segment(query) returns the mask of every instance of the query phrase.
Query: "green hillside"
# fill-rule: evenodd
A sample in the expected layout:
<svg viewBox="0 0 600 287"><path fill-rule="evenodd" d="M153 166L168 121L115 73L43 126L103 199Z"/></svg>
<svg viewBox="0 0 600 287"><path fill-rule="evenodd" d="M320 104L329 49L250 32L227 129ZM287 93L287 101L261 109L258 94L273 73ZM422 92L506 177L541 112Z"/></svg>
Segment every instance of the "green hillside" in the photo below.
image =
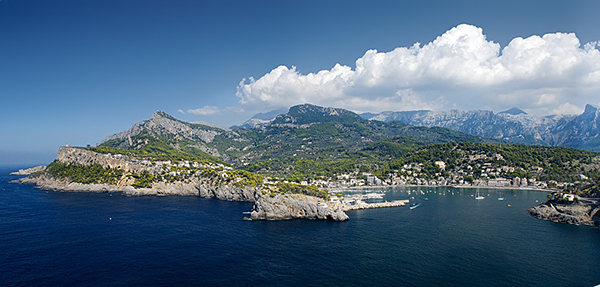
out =
<svg viewBox="0 0 600 287"><path fill-rule="evenodd" d="M471 183L477 180L524 178L530 180L547 182L550 186L563 182L578 183L582 179L599 177L598 154L569 148L516 145L437 127L430 128L413 126L398 122L383 122L364 119L352 112L343 109L327 108L307 104L291 107L288 113L277 116L271 123L254 128L228 129L184 122L158 111L151 119L135 125L128 131L111 136L97 147L91 149L99 152L124 154L140 158L177 161L182 160L230 165L235 168L266 176L294 182L309 182L317 180L332 182L342 178L366 179L367 175L376 175L381 179L391 183L398 180L420 184L431 182L448 184ZM443 162L443 168L436 162Z"/></svg>

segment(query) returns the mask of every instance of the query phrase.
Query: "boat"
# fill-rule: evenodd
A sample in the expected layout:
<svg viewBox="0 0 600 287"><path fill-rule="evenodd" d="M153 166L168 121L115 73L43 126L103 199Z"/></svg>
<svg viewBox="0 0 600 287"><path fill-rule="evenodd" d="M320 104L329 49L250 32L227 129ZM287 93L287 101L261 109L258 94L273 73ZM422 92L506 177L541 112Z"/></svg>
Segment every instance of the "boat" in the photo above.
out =
<svg viewBox="0 0 600 287"><path fill-rule="evenodd" d="M412 210L420 206L420 204L415 204L417 205L413 205L408 208L411 210Z"/></svg>
<svg viewBox="0 0 600 287"><path fill-rule="evenodd" d="M504 199L501 194L501 192L500 190L498 200L501 201L505 200Z"/></svg>
<svg viewBox="0 0 600 287"><path fill-rule="evenodd" d="M485 199L485 197L480 195L479 191L479 187L478 186L477 192L477 196L474 198L477 200Z"/></svg>

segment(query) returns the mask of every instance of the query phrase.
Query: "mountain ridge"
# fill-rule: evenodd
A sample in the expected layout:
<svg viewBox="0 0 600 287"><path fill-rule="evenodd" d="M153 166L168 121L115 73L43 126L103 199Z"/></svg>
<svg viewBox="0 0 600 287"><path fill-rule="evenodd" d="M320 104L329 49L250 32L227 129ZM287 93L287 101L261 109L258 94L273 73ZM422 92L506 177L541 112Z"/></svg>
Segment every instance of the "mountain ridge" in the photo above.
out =
<svg viewBox="0 0 600 287"><path fill-rule="evenodd" d="M181 121L161 111L155 112L149 119L135 124L128 130L108 136L96 146L137 151L135 153L172 153L194 157L200 157L216 161L221 160L238 167L255 164L273 159L291 158L290 163L300 158L315 160L323 157L334 158L345 157L355 159L362 158L367 159L371 157L381 159L387 158L392 154L398 155L415 147L433 143L464 141L487 143L499 143L501 142L437 127L430 128L413 126L398 122L385 122L371 121L364 119L354 112L344 109L304 104L291 107L287 113L280 114L267 123L251 128L239 128L227 129L201 124ZM276 173L285 172L276 169Z"/></svg>
<svg viewBox="0 0 600 287"><path fill-rule="evenodd" d="M507 141L519 144L535 144L551 146L563 146L594 151L600 151L600 107L588 103L581 115L553 115L545 117L530 115L517 108L512 108L506 111L496 113L492 111L482 110L474 110L466 111L458 110L432 111L422 110L418 111L382 112L377 114L369 113L363 114L363 118L382 121L397 121L416 126L435 127L443 127L468 134Z"/></svg>

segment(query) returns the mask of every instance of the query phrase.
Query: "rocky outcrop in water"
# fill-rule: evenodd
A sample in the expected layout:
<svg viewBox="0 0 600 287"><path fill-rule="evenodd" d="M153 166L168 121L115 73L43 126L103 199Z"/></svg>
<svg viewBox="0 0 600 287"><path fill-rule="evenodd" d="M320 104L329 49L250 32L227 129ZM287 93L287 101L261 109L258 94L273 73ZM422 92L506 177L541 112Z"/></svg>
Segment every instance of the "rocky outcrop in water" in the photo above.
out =
<svg viewBox="0 0 600 287"><path fill-rule="evenodd" d="M575 203L569 204L559 204L551 202L547 202L539 205L528 210L530 214L538 218L563 223L581 225L600 225L600 207L594 204L594 205Z"/></svg>
<svg viewBox="0 0 600 287"><path fill-rule="evenodd" d="M319 204L318 199L314 197L297 194L288 194L284 195L280 195L270 196L266 195L258 197L251 212L250 220L283 220L301 218L314 220L319 219L327 219L337 221L347 221L349 218L341 208L334 209L324 204Z"/></svg>
<svg viewBox="0 0 600 287"><path fill-rule="evenodd" d="M38 166L36 166L31 168L23 169L18 170L20 171L15 172L11 172L10 175L29 175L36 172L42 171L46 169L46 166L42 165Z"/></svg>

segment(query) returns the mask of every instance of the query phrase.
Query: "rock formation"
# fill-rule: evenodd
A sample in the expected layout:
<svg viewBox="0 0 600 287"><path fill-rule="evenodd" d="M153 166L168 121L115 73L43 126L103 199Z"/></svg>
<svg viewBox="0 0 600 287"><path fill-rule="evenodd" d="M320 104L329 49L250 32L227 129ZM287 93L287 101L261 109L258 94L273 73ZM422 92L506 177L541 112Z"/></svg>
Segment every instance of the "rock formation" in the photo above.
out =
<svg viewBox="0 0 600 287"><path fill-rule="evenodd" d="M551 202L547 202L539 205L528 210L530 214L538 218L563 223L580 225L600 225L600 207L596 205L583 204L579 203L563 204L559 204Z"/></svg>
<svg viewBox="0 0 600 287"><path fill-rule="evenodd" d="M133 172L140 173L144 171L155 171L157 167L151 166L149 162L138 160L119 154L114 155L112 154L102 154L82 148L64 146L59 148L57 159L59 161L66 164L72 164L89 165L98 164L105 168L115 168L123 170L125 172Z"/></svg>
<svg viewBox="0 0 600 287"><path fill-rule="evenodd" d="M276 220L297 218L316 219L329 219L337 221L349 220L342 207L331 208L324 204L320 204L321 199L311 196L296 194L277 195L273 197L263 194L262 188L254 186L238 186L228 183L223 183L213 178L207 178L193 175L182 180L153 182L151 188L134 188L125 177L116 184L88 183L71 182L67 179L55 178L47 173L18 179L20 183L33 184L42 189L49 190L71 192L119 192L127 196L160 196L164 195L197 196L229 201L238 201L255 202L251 218L255 220L261 219ZM58 162L66 164L75 164L87 166L97 164L105 168L114 168L122 170L127 173L136 173L149 172L154 173L161 172L164 167L155 165L148 161L135 159L122 155L103 154L82 148L68 147L60 147L57 158ZM42 170L46 168L35 167L35 171Z"/></svg>
<svg viewBox="0 0 600 287"><path fill-rule="evenodd" d="M267 220L283 220L299 218L312 219L328 219L336 221L344 221L348 220L348 216L346 215L341 207L332 208L324 204L319 204L317 198L309 196L297 194L274 195L273 196L263 195L256 200L249 219L256 220L262 219Z"/></svg>
<svg viewBox="0 0 600 287"><path fill-rule="evenodd" d="M23 169L18 170L20 171L15 172L11 172L10 175L29 175L33 173L45 170L46 166L42 165L38 166L36 166L31 168Z"/></svg>

